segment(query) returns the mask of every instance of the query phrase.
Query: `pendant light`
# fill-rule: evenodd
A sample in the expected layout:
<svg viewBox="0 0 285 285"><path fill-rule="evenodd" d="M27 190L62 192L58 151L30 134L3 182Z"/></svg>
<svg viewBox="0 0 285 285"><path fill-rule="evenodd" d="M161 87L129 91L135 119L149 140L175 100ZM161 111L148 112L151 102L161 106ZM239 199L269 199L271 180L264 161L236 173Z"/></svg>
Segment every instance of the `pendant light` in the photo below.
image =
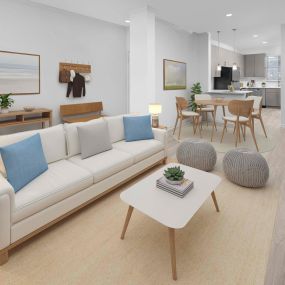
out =
<svg viewBox="0 0 285 285"><path fill-rule="evenodd" d="M216 77L220 77L221 76L221 72L220 57L220 31L217 31L218 41L218 63L216 69Z"/></svg>
<svg viewBox="0 0 285 285"><path fill-rule="evenodd" d="M233 31L233 43L234 53L234 57L236 54L236 29L232 29ZM234 71L238 69L237 63L235 62L234 61L232 68Z"/></svg>

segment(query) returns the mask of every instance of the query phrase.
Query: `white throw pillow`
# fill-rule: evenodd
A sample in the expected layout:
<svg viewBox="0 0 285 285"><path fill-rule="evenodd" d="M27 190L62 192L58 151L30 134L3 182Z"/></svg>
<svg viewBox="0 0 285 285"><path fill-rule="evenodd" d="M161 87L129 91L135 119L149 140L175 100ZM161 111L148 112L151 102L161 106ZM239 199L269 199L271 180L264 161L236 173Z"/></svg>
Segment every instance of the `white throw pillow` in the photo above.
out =
<svg viewBox="0 0 285 285"><path fill-rule="evenodd" d="M120 115L118 116L104 117L104 120L106 120L108 124L111 142L114 143L119 141L124 140L124 128L123 119L123 115Z"/></svg>

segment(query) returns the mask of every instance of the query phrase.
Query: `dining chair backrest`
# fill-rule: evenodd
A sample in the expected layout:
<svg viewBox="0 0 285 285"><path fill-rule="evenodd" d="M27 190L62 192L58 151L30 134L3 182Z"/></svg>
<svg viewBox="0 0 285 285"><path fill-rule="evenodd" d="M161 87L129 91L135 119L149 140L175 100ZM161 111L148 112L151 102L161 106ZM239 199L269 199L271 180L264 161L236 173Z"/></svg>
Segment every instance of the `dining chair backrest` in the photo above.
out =
<svg viewBox="0 0 285 285"><path fill-rule="evenodd" d="M210 95L208 94L196 94L195 96L195 100L211 100L212 99Z"/></svg>
<svg viewBox="0 0 285 285"><path fill-rule="evenodd" d="M247 118L251 117L252 112L253 108L254 100L231 100L228 105L228 109L231 114L236 116L240 116L247 117Z"/></svg>
<svg viewBox="0 0 285 285"><path fill-rule="evenodd" d="M188 108L188 100L187 102L186 98L182 97L176 97L176 102L177 110L180 111L184 110Z"/></svg>
<svg viewBox="0 0 285 285"><path fill-rule="evenodd" d="M249 96L248 95L247 100L254 100L253 109L257 111L261 109L262 107L262 97L260 96Z"/></svg>

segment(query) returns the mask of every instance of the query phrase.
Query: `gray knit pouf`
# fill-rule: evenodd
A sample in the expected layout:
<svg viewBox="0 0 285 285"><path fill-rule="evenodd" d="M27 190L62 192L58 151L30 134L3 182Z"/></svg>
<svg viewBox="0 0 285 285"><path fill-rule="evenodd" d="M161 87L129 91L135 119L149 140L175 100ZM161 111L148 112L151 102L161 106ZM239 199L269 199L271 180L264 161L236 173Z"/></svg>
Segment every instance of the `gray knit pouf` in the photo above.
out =
<svg viewBox="0 0 285 285"><path fill-rule="evenodd" d="M223 168L227 178L232 182L239 185L250 188L254 188L263 187L266 183L269 177L269 168L267 163L263 156L258 152L243 148L232 150L226 153L223 160Z"/></svg>
<svg viewBox="0 0 285 285"><path fill-rule="evenodd" d="M178 147L176 153L177 159L179 163L195 168L206 171L212 171L216 163L217 157L216 151L213 146L209 143L203 140L199 139L189 139L182 142Z"/></svg>

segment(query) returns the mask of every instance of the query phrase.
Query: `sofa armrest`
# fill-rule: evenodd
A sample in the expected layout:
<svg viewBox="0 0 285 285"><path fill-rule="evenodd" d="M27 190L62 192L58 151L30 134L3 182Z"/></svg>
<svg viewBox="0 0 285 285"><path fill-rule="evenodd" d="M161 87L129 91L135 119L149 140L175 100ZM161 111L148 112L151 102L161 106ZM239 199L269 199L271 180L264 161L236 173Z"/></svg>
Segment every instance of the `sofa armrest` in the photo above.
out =
<svg viewBox="0 0 285 285"><path fill-rule="evenodd" d="M164 146L165 147L166 147L167 141L167 130L163 129L156 128L152 128L154 136L154 139L160 141Z"/></svg>
<svg viewBox="0 0 285 285"><path fill-rule="evenodd" d="M0 174L0 250L10 245L11 239L10 235L11 227L11 220L12 210L14 209L15 205L15 194L13 188L7 180Z"/></svg>
<svg viewBox="0 0 285 285"><path fill-rule="evenodd" d="M4 174L0 173L0 197L4 195L8 195L10 199L11 210L15 208L15 194L14 190L12 186L8 181L3 175Z"/></svg>

